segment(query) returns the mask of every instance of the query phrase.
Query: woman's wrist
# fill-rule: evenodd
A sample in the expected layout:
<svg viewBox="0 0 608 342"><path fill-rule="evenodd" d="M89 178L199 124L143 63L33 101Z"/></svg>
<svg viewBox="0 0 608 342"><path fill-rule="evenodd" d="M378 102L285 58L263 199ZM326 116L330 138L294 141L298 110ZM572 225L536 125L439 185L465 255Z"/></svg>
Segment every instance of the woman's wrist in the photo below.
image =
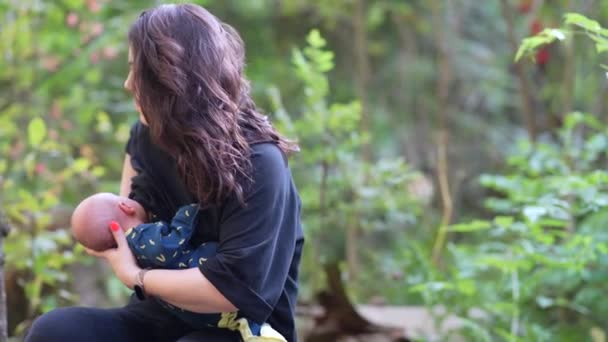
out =
<svg viewBox="0 0 608 342"><path fill-rule="evenodd" d="M125 271L121 273L120 279L129 289L133 289L137 282L138 276L139 273L142 269L136 266L123 270Z"/></svg>

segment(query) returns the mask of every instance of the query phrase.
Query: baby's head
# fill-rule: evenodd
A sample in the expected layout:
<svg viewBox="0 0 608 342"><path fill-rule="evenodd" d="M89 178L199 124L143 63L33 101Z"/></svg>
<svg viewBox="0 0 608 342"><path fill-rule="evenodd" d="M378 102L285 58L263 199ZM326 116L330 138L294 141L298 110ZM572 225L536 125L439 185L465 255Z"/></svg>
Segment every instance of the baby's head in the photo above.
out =
<svg viewBox="0 0 608 342"><path fill-rule="evenodd" d="M74 211L71 218L72 234L82 245L93 250L102 251L116 246L115 241L108 227L112 221L116 221L125 230L145 222L146 218L146 213L143 207L135 201L128 198L122 197L109 193L97 193L83 200Z"/></svg>

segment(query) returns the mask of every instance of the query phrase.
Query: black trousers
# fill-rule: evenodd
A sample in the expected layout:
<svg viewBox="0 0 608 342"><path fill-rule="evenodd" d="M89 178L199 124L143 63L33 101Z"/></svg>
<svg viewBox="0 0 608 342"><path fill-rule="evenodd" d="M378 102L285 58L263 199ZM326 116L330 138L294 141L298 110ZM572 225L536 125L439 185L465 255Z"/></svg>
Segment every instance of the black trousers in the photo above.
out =
<svg viewBox="0 0 608 342"><path fill-rule="evenodd" d="M102 342L153 341L164 342L168 341L191 342L197 341L206 342L236 342L241 341L239 334L225 329L216 329L212 328L200 331L195 331L189 326L165 310L154 300L140 301L133 297L126 307L108 309L81 307L73 307L59 308L42 315L36 319L26 335L25 342L60 342L69 341Z"/></svg>

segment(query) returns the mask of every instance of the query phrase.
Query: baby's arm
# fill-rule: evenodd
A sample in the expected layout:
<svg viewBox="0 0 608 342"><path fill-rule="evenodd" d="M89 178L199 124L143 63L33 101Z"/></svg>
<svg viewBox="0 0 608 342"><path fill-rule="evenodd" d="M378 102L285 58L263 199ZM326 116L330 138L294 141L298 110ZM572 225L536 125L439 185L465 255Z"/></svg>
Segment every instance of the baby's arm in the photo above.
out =
<svg viewBox="0 0 608 342"><path fill-rule="evenodd" d="M162 221L151 223L138 225L127 233L127 239L132 250L139 261L142 267L178 268L174 261L179 260L181 253L185 251L194 230L198 214L198 205L194 204L185 206L180 208L174 217L170 225Z"/></svg>

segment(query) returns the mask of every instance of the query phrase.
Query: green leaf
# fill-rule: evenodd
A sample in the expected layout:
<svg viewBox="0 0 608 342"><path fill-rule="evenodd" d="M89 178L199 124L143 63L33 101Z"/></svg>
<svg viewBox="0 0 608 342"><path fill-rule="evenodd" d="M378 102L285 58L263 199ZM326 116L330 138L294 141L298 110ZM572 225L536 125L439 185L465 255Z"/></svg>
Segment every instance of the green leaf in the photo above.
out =
<svg viewBox="0 0 608 342"><path fill-rule="evenodd" d="M477 220L476 220L469 223L457 224L450 226L448 230L452 232L471 232L475 231L486 230L492 227L491 223L487 221Z"/></svg>
<svg viewBox="0 0 608 342"><path fill-rule="evenodd" d="M90 70L84 74L84 78L86 82L93 84L98 84L102 77L101 69L92 69Z"/></svg>
<svg viewBox="0 0 608 342"><path fill-rule="evenodd" d="M542 46L553 42L558 37L552 33L552 29L546 29L535 36L526 38L523 40L516 54L515 59L516 63L518 61L525 55L533 53L536 49Z"/></svg>
<svg viewBox="0 0 608 342"><path fill-rule="evenodd" d="M85 158L79 158L75 160L72 166L74 171L78 173L86 170L89 168L90 164L89 160L88 160Z"/></svg>
<svg viewBox="0 0 608 342"><path fill-rule="evenodd" d="M473 295L476 291L477 287L475 283L472 279L460 279L456 284L458 291L464 295L469 296Z"/></svg>
<svg viewBox="0 0 608 342"><path fill-rule="evenodd" d="M492 340L490 333L486 330L484 326L470 319L461 317L459 320L462 327L471 331L476 338L475 340L485 342L491 342Z"/></svg>
<svg viewBox="0 0 608 342"><path fill-rule="evenodd" d="M428 283L424 283L413 286L409 290L414 293L425 292L435 293L454 289L454 284L449 283L445 282L426 282Z"/></svg>
<svg viewBox="0 0 608 342"><path fill-rule="evenodd" d="M591 114L587 113L579 112L572 112L567 115L564 124L564 129L571 130L575 127L581 124L587 125L591 128L598 130L601 130L604 126L596 117Z"/></svg>
<svg viewBox="0 0 608 342"><path fill-rule="evenodd" d="M494 222L496 225L504 227L508 227L512 225L514 221L514 218L510 216L497 216L496 218L495 216Z"/></svg>
<svg viewBox="0 0 608 342"><path fill-rule="evenodd" d="M540 226L549 227L560 227L562 228L567 226L568 222L563 220L559 220L551 218L542 218L537 221L537 222Z"/></svg>
<svg viewBox="0 0 608 342"><path fill-rule="evenodd" d="M604 42L600 43L597 43L596 46L596 50L598 53L602 53L608 51L608 42Z"/></svg>
<svg viewBox="0 0 608 342"><path fill-rule="evenodd" d="M105 168L101 166L94 166L91 172L95 177L102 177L105 173Z"/></svg>
<svg viewBox="0 0 608 342"><path fill-rule="evenodd" d="M46 125L42 118L35 118L30 121L28 128L28 139L29 143L32 147L36 147L42 142L46 135Z"/></svg>
<svg viewBox="0 0 608 342"><path fill-rule="evenodd" d="M307 39L308 44L315 48L319 49L324 47L326 45L326 41L325 40L321 35L318 29L313 29L308 35L306 41Z"/></svg>
<svg viewBox="0 0 608 342"><path fill-rule="evenodd" d="M83 6L84 1L82 0L64 0L63 3L67 7L74 10L81 9Z"/></svg>
<svg viewBox="0 0 608 342"><path fill-rule="evenodd" d="M596 21L590 19L580 14L576 13L566 13L565 16L565 23L569 25L575 25L590 31L596 32L601 29L601 25Z"/></svg>

